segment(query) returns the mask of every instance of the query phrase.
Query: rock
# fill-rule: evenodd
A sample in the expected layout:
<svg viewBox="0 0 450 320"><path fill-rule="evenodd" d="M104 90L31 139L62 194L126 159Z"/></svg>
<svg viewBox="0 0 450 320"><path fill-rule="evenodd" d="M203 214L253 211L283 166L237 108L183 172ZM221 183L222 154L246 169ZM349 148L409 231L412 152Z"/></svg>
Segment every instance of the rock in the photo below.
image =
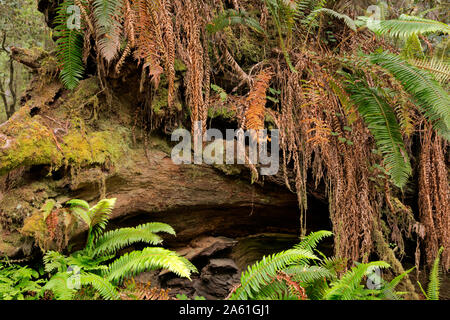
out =
<svg viewBox="0 0 450 320"><path fill-rule="evenodd" d="M177 252L189 260L194 260L199 257L208 257L212 255L225 249L232 248L238 241L229 238L223 237L214 237L208 236L194 239L189 245L188 247L180 249Z"/></svg>
<svg viewBox="0 0 450 320"><path fill-rule="evenodd" d="M239 283L240 275L238 268L233 260L228 258L223 259L211 259L209 263L202 269L199 281L194 283L194 287L197 295L205 297L207 299L224 299L228 294L231 288L237 283Z"/></svg>
<svg viewBox="0 0 450 320"><path fill-rule="evenodd" d="M235 262L231 259L211 259L208 265L211 270L218 270L220 271L225 270L238 271L238 268Z"/></svg>

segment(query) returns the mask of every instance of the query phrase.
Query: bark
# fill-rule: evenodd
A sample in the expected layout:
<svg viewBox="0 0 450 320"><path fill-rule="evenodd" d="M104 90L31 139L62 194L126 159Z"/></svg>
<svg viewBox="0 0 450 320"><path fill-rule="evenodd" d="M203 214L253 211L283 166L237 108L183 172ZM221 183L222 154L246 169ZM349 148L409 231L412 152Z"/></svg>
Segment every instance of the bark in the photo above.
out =
<svg viewBox="0 0 450 320"><path fill-rule="evenodd" d="M298 213L296 196L284 188L280 189L275 183L266 182L265 185L251 184L248 170L242 166L216 167L205 165L175 165L170 158L171 147L165 136L151 135L145 139L145 130L133 127L134 121L130 116L137 103L134 89L122 83L113 91L117 93L113 112L110 108L95 76L82 81L77 89L71 92L63 89L58 80L40 75L36 77L22 98L22 106L8 121L0 125L0 255L17 258L30 256L33 252L32 234L25 232L24 227L36 222L35 218L43 204L49 199L55 200L57 207L74 198L83 199L93 204L102 198L117 198L110 228L152 221L168 222L177 232L177 238L167 238L167 244L176 246L203 235L219 235L235 237L262 232L286 232L298 234ZM86 226L81 223L68 239L76 246L84 242ZM92 118L93 109L99 110L97 116ZM282 181L280 177L272 179Z"/></svg>

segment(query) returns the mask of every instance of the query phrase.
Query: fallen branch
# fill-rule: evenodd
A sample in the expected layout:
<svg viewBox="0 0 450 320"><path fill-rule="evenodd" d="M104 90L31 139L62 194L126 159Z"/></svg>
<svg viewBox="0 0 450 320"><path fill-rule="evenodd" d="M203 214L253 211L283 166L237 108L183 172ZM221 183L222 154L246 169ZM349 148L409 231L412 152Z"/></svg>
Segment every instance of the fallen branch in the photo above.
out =
<svg viewBox="0 0 450 320"><path fill-rule="evenodd" d="M48 53L44 52L39 52L31 50L12 46L10 49L11 49L11 57L16 61L34 70L38 70L41 66L41 61L44 57L48 56Z"/></svg>

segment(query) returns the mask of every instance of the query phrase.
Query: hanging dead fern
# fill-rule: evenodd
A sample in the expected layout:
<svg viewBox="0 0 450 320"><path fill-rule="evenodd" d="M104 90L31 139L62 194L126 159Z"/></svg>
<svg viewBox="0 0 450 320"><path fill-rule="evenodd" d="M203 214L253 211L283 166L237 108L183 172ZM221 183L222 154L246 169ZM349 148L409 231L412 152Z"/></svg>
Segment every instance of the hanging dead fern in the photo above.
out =
<svg viewBox="0 0 450 320"><path fill-rule="evenodd" d="M266 102L266 92L269 87L269 83L272 76L272 72L269 69L261 71L257 76L254 85L251 89L246 101L247 107L245 114L245 123L244 125L247 130L254 130L256 131L264 129L265 108Z"/></svg>

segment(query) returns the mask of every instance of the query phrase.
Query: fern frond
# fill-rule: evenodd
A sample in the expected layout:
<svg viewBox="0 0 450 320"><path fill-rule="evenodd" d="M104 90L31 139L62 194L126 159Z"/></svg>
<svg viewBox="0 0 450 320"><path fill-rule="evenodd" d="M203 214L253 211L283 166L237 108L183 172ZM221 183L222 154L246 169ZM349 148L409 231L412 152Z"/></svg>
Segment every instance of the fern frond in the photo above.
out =
<svg viewBox="0 0 450 320"><path fill-rule="evenodd" d="M428 300L439 300L440 283L439 266L440 260L440 256L442 253L445 247L441 247L438 252L436 257L429 277L430 279L428 284L427 293Z"/></svg>
<svg viewBox="0 0 450 320"><path fill-rule="evenodd" d="M411 173L411 168L404 144L399 125L396 118L393 110L382 96L379 89L369 87L366 83L361 80L349 81L346 88L351 96L351 99L358 105L358 110L363 117L375 139L377 145L384 157L384 166L389 173L394 184L400 188L404 186L408 179Z"/></svg>
<svg viewBox="0 0 450 320"><path fill-rule="evenodd" d="M257 76L254 86L252 87L246 100L247 108L245 114L245 128L250 130L260 130L264 128L264 124L266 97L266 92L269 87L269 83L272 76L271 72L267 70L262 70Z"/></svg>
<svg viewBox="0 0 450 320"><path fill-rule="evenodd" d="M175 231L169 225L162 223L148 223L143 225L140 225L134 228L122 228L106 232L97 239L94 245L93 251L93 255L112 254L125 247L133 243L140 242L145 242L154 245L160 244L162 242L162 238L155 234L155 232L166 232L175 236Z"/></svg>
<svg viewBox="0 0 450 320"><path fill-rule="evenodd" d="M320 230L322 231L312 232L308 235L304 237L303 238L300 243L294 246L295 249L300 249L307 250L311 252L315 249L317 245L323 238L332 236L333 234L332 232L324 230Z"/></svg>
<svg viewBox="0 0 450 320"><path fill-rule="evenodd" d="M233 25L240 24L248 26L256 32L263 34L265 33L258 21L248 15L248 13L244 11L237 11L232 9L228 9L221 13L213 19L214 20L205 27L209 33L215 33L222 30L227 27Z"/></svg>
<svg viewBox="0 0 450 320"><path fill-rule="evenodd" d="M104 230L108 220L116 201L116 198L112 198L110 199L103 199L98 202L95 206L90 209L88 213L90 217L91 221L91 225L89 225L93 228L96 227L102 230Z"/></svg>
<svg viewBox="0 0 450 320"><path fill-rule="evenodd" d="M294 291L291 286L290 286L284 281L280 281L274 280L274 281L262 287L254 297L255 300L299 300L299 298Z"/></svg>
<svg viewBox="0 0 450 320"><path fill-rule="evenodd" d="M88 250L82 250L71 254L67 259L67 264L73 266L77 266L86 271L97 271L106 270L107 266L100 264L113 258L114 258L114 255L107 255L98 257L94 257Z"/></svg>
<svg viewBox="0 0 450 320"><path fill-rule="evenodd" d="M315 16L313 17L315 18L318 14L323 13L325 13L333 17L344 21L344 22L351 30L356 31L357 28L355 23L353 19L346 15L327 8L321 8L311 12L311 15Z"/></svg>
<svg viewBox="0 0 450 320"><path fill-rule="evenodd" d="M126 277L129 277L145 271L163 268L168 270L176 274L181 277L190 278L191 273L197 272L195 267L186 259L180 256L175 252L166 249L149 247L139 251L134 251L126 254L117 259L109 265L105 275L106 275L108 280L115 282L119 282Z"/></svg>
<svg viewBox="0 0 450 320"><path fill-rule="evenodd" d="M67 11L68 7L75 4L73 0L64 0L58 8L55 20L56 27L55 28L55 35L57 36L56 45L57 45L56 56L61 69L60 74L60 79L66 88L72 90L77 86L84 73L83 54L83 33L75 28L69 29L68 26L69 15Z"/></svg>
<svg viewBox="0 0 450 320"><path fill-rule="evenodd" d="M52 276L50 280L42 288L42 293L48 290L52 292L57 300L72 300L73 297L76 291L68 286L69 280L69 274L64 272L59 272Z"/></svg>
<svg viewBox="0 0 450 320"><path fill-rule="evenodd" d="M50 273L55 270L62 271L64 271L67 265L66 258L65 256L58 252L54 251L47 251L44 256L43 259L45 270L46 272Z"/></svg>
<svg viewBox="0 0 450 320"><path fill-rule="evenodd" d="M446 24L438 21L402 14L399 19L389 20L382 20L375 23L368 24L369 29L378 34L382 35L386 34L393 37L398 37L406 39L415 34L425 34L441 32L441 33L450 34L450 27ZM360 16L361 20L366 20L361 17Z"/></svg>
<svg viewBox="0 0 450 320"><path fill-rule="evenodd" d="M100 52L105 59L109 62L116 57L120 49L120 40L121 24L116 20L119 12L123 4L123 0L93 0L93 12L95 21L99 48Z"/></svg>
<svg viewBox="0 0 450 320"><path fill-rule="evenodd" d="M376 267L381 268L388 268L391 266L387 263L382 261L374 261L366 264L362 263L354 267L349 271L345 273L341 279L331 284L331 288L327 289L323 298L325 300L333 300L337 299L342 300L349 300L353 299L358 292L360 288L360 283L363 278L371 269Z"/></svg>
<svg viewBox="0 0 450 320"><path fill-rule="evenodd" d="M425 70L431 73L438 82L444 85L449 83L450 79L450 65L448 62L435 58L430 59L413 59L409 60L413 65L420 69Z"/></svg>
<svg viewBox="0 0 450 320"><path fill-rule="evenodd" d="M73 199L69 201L68 200L67 204L70 205L71 212L77 216L81 219L90 227L91 225L91 218L88 213L89 209L89 205L86 201L78 199Z"/></svg>
<svg viewBox="0 0 450 320"><path fill-rule="evenodd" d="M306 18L309 14L310 12L314 10L316 0L298 0L296 3L295 15L295 19L298 20L302 20Z"/></svg>
<svg viewBox="0 0 450 320"><path fill-rule="evenodd" d="M293 280L303 283L301 285L313 282L313 281L326 278L329 279L333 278L334 274L329 270L323 267L318 266L299 265L295 265L287 267L283 271L291 276Z"/></svg>
<svg viewBox="0 0 450 320"><path fill-rule="evenodd" d="M382 290L380 297L389 299L398 300L399 298L398 294L394 291L396 287L404 277L408 275L415 267L413 267L397 276L392 280L389 283L385 284Z"/></svg>
<svg viewBox="0 0 450 320"><path fill-rule="evenodd" d="M320 12L319 10L323 9L325 7L327 0L312 0L310 1L301 1L297 4L295 15L297 20L303 16L304 18L300 20L302 24L312 27L317 27L318 25L316 19Z"/></svg>
<svg viewBox="0 0 450 320"><path fill-rule="evenodd" d="M80 281L81 285L91 285L100 295L100 296L106 300L119 300L120 296L115 288L109 281L102 277L92 273L82 273L80 276Z"/></svg>
<svg viewBox="0 0 450 320"><path fill-rule="evenodd" d="M301 249L290 249L268 256L264 256L262 259L251 266L249 266L247 271L243 272L241 276L241 286L234 292L230 298L232 300L244 300L254 298L262 287L268 284L276 276L277 272L282 270L293 263L297 263L311 259L319 259L309 251Z"/></svg>
<svg viewBox="0 0 450 320"><path fill-rule="evenodd" d="M284 37L283 35L284 29L290 30L294 22L293 13L295 12L289 8L285 3L279 0L264 0L267 8L271 15L276 27L279 39L280 46L288 66L293 73L297 73L297 71L293 65L290 59L289 53L285 45ZM287 12L288 16L285 16ZM292 18L290 17L292 14Z"/></svg>
<svg viewBox="0 0 450 320"><path fill-rule="evenodd" d="M415 67L406 61L399 57L385 52L380 53L374 53L369 56L371 62L379 65L390 72L396 79L400 81L405 89L414 99L421 110L431 123L435 124L435 128L438 129L438 133L447 138L450 134L449 132L450 126L450 113L449 111L450 99L449 95L428 72ZM439 127L436 126L440 122Z"/></svg>

